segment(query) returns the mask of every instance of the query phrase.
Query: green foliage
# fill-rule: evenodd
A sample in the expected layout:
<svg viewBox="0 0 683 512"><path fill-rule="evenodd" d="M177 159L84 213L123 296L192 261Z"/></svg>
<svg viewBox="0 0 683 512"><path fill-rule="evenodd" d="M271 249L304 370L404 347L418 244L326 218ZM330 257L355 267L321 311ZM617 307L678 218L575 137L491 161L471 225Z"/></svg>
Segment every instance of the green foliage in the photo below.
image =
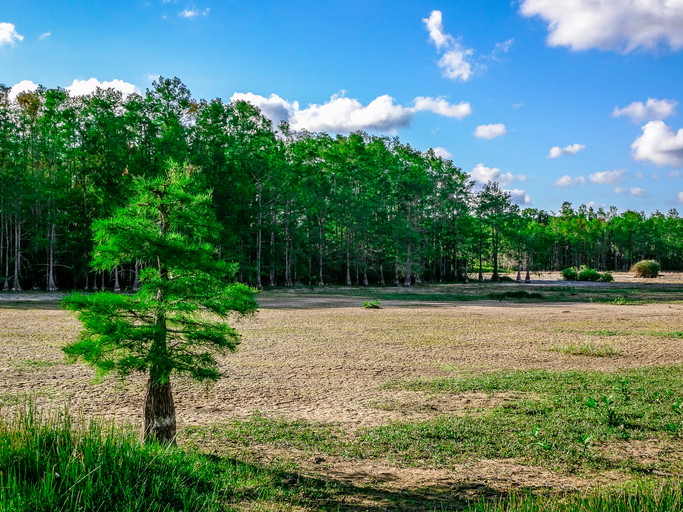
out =
<svg viewBox="0 0 683 512"><path fill-rule="evenodd" d="M249 314L257 309L252 290L241 284L229 284L236 267L218 258L213 242L218 228L210 207L211 196L201 193L200 173L188 166L182 167L171 164L166 175L156 179L134 179L135 194L127 207L118 210L112 218L98 221L94 225L96 242L93 266L100 270L111 270L118 266L134 260L150 262L141 275L141 290L133 296L102 292L91 295L77 293L67 296L63 302L64 307L78 312L84 328L79 340L66 346L63 351L74 360L81 358L96 368L98 379L113 370L123 378L134 372L149 372L158 383L166 383L173 371L201 381L218 379L220 374L214 354L234 350L238 342L238 333L225 322L231 313Z"/></svg>
<svg viewBox="0 0 683 512"><path fill-rule="evenodd" d="M613 282L613 276L608 272L601 274L593 269L582 266L582 267L578 269L572 267L564 269L562 273L563 280L569 281L608 282Z"/></svg>
<svg viewBox="0 0 683 512"><path fill-rule="evenodd" d="M562 272L563 280L570 281L577 281L578 279L578 272L572 267L571 267L564 269Z"/></svg>
<svg viewBox="0 0 683 512"><path fill-rule="evenodd" d="M190 511L208 512L234 510L227 504L243 502L299 502L303 499L313 499L325 494L325 488L304 482L282 485L293 476L281 470L260 468L232 459L181 450L174 447L140 443L139 432L127 427L116 427L94 419L74 418L65 411L53 414L42 413L30 402L23 402L10 414L0 415L0 512L99 511L103 512Z"/></svg>
<svg viewBox="0 0 683 512"><path fill-rule="evenodd" d="M660 270L660 264L653 260L641 260L632 266L630 270L632 272L634 272L634 277L645 278L654 278L658 277Z"/></svg>
<svg viewBox="0 0 683 512"><path fill-rule="evenodd" d="M380 309L381 307L381 303L379 299L376 300L364 301L363 306L364 308L369 309Z"/></svg>
<svg viewBox="0 0 683 512"><path fill-rule="evenodd" d="M613 282L614 280L612 274L609 272L605 272L599 277L598 281L603 282Z"/></svg>
<svg viewBox="0 0 683 512"><path fill-rule="evenodd" d="M594 270L595 269L585 268L580 271L578 275L578 281L586 281L595 282L599 280L601 276L601 274Z"/></svg>

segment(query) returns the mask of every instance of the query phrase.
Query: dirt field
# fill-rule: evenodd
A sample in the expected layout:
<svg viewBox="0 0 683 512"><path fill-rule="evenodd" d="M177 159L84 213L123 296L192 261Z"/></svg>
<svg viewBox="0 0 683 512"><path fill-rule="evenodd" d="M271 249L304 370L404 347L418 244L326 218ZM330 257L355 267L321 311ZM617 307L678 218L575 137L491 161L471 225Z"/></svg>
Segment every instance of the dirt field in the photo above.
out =
<svg viewBox="0 0 683 512"><path fill-rule="evenodd" d="M359 297L280 293L262 294L260 313L237 324L244 337L238 351L221 362L227 377L208 389L186 381L177 381L174 390L180 427L203 425L231 417L247 417L259 410L263 415L330 423L349 429L383 424L390 421L462 414L466 410L486 409L516 397L505 394L470 393L451 395L386 388L385 383L402 379L446 377L505 369L590 369L606 371L643 366L683 364L683 339L666 339L641 333L682 330L683 303L624 305L572 303L449 302L383 301L381 310L365 310ZM78 334L80 326L73 314L58 309L57 295L34 294L16 295L0 294L0 402L10 406L23 393L35 394L39 403L54 405L70 402L73 410L139 423L145 382L142 377L123 383L109 380L99 384L89 384L94 372L81 364L67 365L59 348ZM266 462L277 456L296 460L301 471L341 481L390 489L417 488L451 488L456 481L467 495L467 485L496 489L519 485L561 488L573 488L622 480L624 475L607 473L580 476L559 474L543 468L522 466L508 460L480 461L450 470L434 468L403 468L386 461L352 461L329 457L309 461L310 455L255 446L249 451L254 459ZM574 342L607 345L617 353L610 357L588 357L549 350ZM626 333L604 337L587 333L599 329ZM642 456L653 457L651 446Z"/></svg>

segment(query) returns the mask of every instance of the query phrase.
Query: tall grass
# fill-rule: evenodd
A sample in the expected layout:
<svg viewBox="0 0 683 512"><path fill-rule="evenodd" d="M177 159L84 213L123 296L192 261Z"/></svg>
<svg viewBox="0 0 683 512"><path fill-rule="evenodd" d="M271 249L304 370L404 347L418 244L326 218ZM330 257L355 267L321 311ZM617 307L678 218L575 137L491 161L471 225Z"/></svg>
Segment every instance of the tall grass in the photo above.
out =
<svg viewBox="0 0 683 512"><path fill-rule="evenodd" d="M258 501L298 500L309 492L281 485L288 476L276 471L259 468L229 459L140 442L138 433L96 421L75 420L65 411L49 414L41 412L30 402L19 403L11 415L0 415L0 512L45 511L96 511L100 512L185 511L207 512L233 510L231 504Z"/></svg>
<svg viewBox="0 0 683 512"><path fill-rule="evenodd" d="M660 270L660 264L653 260L641 260L632 266L630 270L634 273L634 277L645 278L657 278Z"/></svg>
<svg viewBox="0 0 683 512"><path fill-rule="evenodd" d="M573 494L565 496L549 495L514 494L506 499L486 502L482 501L469 507L467 512L674 512L683 510L683 489L680 481L670 481L660 484L644 481L626 489L605 489L589 491L584 494Z"/></svg>

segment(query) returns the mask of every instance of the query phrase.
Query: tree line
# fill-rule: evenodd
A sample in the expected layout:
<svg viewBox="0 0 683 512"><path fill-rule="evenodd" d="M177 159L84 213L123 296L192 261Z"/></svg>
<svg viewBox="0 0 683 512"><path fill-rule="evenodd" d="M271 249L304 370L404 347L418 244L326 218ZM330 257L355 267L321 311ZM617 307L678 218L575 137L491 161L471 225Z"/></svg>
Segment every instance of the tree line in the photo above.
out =
<svg viewBox="0 0 683 512"><path fill-rule="evenodd" d="M361 132L332 136L326 133L293 132L285 122L276 127L250 103L196 100L181 80L160 78L143 95L126 95L111 89L74 97L62 89L40 89L10 97L10 89L0 85L0 287L4 290L39 289L120 289L137 287L141 270L149 263L139 260L111 272L94 270L90 265L93 248L93 224L127 203L132 193L132 176L151 178L162 175L173 161L202 169L205 189L212 191L212 207L221 227L218 234L220 258L239 264L235 280L258 287L339 284L354 285L468 281L491 269L497 281L499 268L540 271L584 265L601 270L623 270L642 258L656 259L666 270L683 268L683 222L674 208L666 214L571 206L565 202L557 213L530 208L520 209L496 181L477 189L468 174L431 150L422 153L394 137L376 136Z"/></svg>

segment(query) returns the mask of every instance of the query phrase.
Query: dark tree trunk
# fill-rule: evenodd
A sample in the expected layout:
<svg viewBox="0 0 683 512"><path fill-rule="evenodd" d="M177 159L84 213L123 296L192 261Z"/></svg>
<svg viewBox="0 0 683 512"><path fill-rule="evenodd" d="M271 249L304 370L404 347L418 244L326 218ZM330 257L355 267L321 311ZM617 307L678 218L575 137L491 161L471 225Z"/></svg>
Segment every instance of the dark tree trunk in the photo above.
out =
<svg viewBox="0 0 683 512"><path fill-rule="evenodd" d="M144 409L144 416L143 435L146 442L157 441L162 444L176 444L176 418L175 409L170 381L168 381L164 384L160 384L150 375L147 386Z"/></svg>
<svg viewBox="0 0 683 512"><path fill-rule="evenodd" d="M115 276L114 291L115 293L119 293L121 291L119 279L119 270L118 266L116 267L115 268Z"/></svg>

